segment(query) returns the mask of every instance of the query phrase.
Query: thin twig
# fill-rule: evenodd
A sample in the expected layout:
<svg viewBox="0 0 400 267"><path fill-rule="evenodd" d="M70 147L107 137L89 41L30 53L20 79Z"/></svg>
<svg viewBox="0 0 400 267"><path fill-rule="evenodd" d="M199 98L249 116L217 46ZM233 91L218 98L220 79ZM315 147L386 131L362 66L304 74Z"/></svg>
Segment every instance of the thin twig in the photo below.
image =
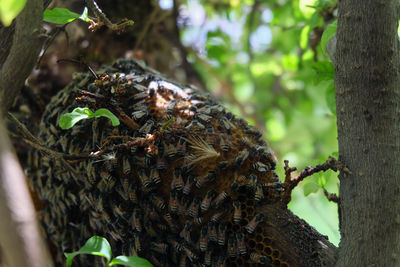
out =
<svg viewBox="0 0 400 267"><path fill-rule="evenodd" d="M325 163L318 165L314 167L308 166L303 170L293 179L291 179L291 173L298 169L294 167L289 167L289 161L287 160L284 161L285 167L284 166L286 178L283 187L285 189L284 193L282 197L282 201L286 204L290 203L292 190L304 179L309 176L315 173L322 171L332 170L336 172L337 170L341 170L344 164L332 157L329 157Z"/></svg>
<svg viewBox="0 0 400 267"><path fill-rule="evenodd" d="M340 199L338 195L337 197L337 194L333 193L329 193L324 187L323 192L324 190L324 194L328 200L329 201L339 204L340 203Z"/></svg>
<svg viewBox="0 0 400 267"><path fill-rule="evenodd" d="M116 24L113 24L106 16L102 11L94 0L86 0L86 3L89 9L95 14L97 18L97 22L90 20L91 27L90 25L89 29L93 31L95 31L104 25L111 29L112 30L118 32L123 31L126 27L134 25L132 20L125 19L120 22Z"/></svg>

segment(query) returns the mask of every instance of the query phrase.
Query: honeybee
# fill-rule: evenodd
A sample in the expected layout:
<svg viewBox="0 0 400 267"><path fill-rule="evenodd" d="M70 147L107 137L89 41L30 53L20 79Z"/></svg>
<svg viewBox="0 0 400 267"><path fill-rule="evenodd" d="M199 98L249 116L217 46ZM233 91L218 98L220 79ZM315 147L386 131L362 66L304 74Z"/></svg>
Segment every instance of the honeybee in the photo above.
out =
<svg viewBox="0 0 400 267"><path fill-rule="evenodd" d="M184 238L184 240L188 243L192 242L191 241L191 235L192 225L193 225L191 221L186 221L183 229L180 234L180 237Z"/></svg>
<svg viewBox="0 0 400 267"><path fill-rule="evenodd" d="M242 255L246 254L246 246L244 236L245 235L241 232L236 232L237 249L239 254Z"/></svg>
<svg viewBox="0 0 400 267"><path fill-rule="evenodd" d="M246 159L247 159L249 155L249 151L247 149L243 149L245 150L240 151L235 159L235 165L237 166L241 166Z"/></svg>
<svg viewBox="0 0 400 267"><path fill-rule="evenodd" d="M150 173L151 179L153 184L157 185L157 184L161 183L161 179L159 173L160 172L156 169L152 169Z"/></svg>
<svg viewBox="0 0 400 267"><path fill-rule="evenodd" d="M261 162L258 161L258 162L252 164L253 169L254 169L260 172L265 172L269 171L269 167L265 164Z"/></svg>
<svg viewBox="0 0 400 267"><path fill-rule="evenodd" d="M132 218L133 228L137 230L139 232L143 231L142 230L142 224L141 224L139 211L136 207L133 212Z"/></svg>
<svg viewBox="0 0 400 267"><path fill-rule="evenodd" d="M236 255L236 246L235 241L236 241L231 234L228 239L227 246L227 253L229 257L235 257Z"/></svg>
<svg viewBox="0 0 400 267"><path fill-rule="evenodd" d="M171 190L181 190L184 186L184 184L181 173L181 169L180 168L176 168L174 169L173 178L171 182Z"/></svg>
<svg viewBox="0 0 400 267"><path fill-rule="evenodd" d="M183 194L188 195L189 195L192 189L193 185L195 182L195 176L191 174L190 173L185 184L183 188Z"/></svg>
<svg viewBox="0 0 400 267"><path fill-rule="evenodd" d="M200 251L205 252L207 250L208 244L208 234L207 236L208 231L207 226L203 226L201 229L200 233L199 242L199 247Z"/></svg>
<svg viewBox="0 0 400 267"><path fill-rule="evenodd" d="M127 157L123 157L123 173L125 174L129 174L131 171L131 166L128 158Z"/></svg>
<svg viewBox="0 0 400 267"><path fill-rule="evenodd" d="M226 200L228 199L228 194L224 191L219 194L218 195L214 200L212 204L212 207L215 208L219 208L222 203Z"/></svg>
<svg viewBox="0 0 400 267"><path fill-rule="evenodd" d="M253 218L245 227L249 234L253 233L259 223L264 220L265 216L263 213L257 213Z"/></svg>
<svg viewBox="0 0 400 267"><path fill-rule="evenodd" d="M271 263L271 259L269 257L262 255L258 253L253 252L250 254L250 258L252 262L256 263L265 264L269 264Z"/></svg>
<svg viewBox="0 0 400 267"><path fill-rule="evenodd" d="M200 205L202 212L206 212L209 208L212 200L215 196L216 194L216 190L214 189L212 189L208 191L206 195L203 199L201 205Z"/></svg>
<svg viewBox="0 0 400 267"><path fill-rule="evenodd" d="M226 236L227 224L225 223L221 223L218 228L218 232L217 239L218 244L222 246L225 244L226 240Z"/></svg>
<svg viewBox="0 0 400 267"><path fill-rule="evenodd" d="M257 182L256 187L254 198L256 202L258 202L264 198L264 195L262 186L259 182L258 184Z"/></svg>
<svg viewBox="0 0 400 267"><path fill-rule="evenodd" d="M233 217L233 221L236 225L237 224L240 222L242 216L241 205L239 200L235 200L232 203L233 207L234 207Z"/></svg>
<svg viewBox="0 0 400 267"><path fill-rule="evenodd" d="M136 111L131 114L133 119L136 120L140 120L140 119L148 116L149 114L148 110L145 109L141 109Z"/></svg>
<svg viewBox="0 0 400 267"><path fill-rule="evenodd" d="M188 209L188 215L194 218L196 218L198 217L198 213L201 201L202 201L201 197L197 196L193 199L193 200Z"/></svg>
<svg viewBox="0 0 400 267"><path fill-rule="evenodd" d="M162 243L152 242L151 241L150 246L151 244L150 249L158 253L163 254L165 255L167 252L168 245L166 243Z"/></svg>
<svg viewBox="0 0 400 267"><path fill-rule="evenodd" d="M161 210L165 208L165 203L163 199L153 194L150 197L151 202L152 202L155 207Z"/></svg>
<svg viewBox="0 0 400 267"><path fill-rule="evenodd" d="M171 212L172 213L176 213L176 212L178 208L178 201L177 194L176 190L171 190L170 195L169 205L169 209Z"/></svg>
<svg viewBox="0 0 400 267"><path fill-rule="evenodd" d="M208 224L208 237L210 241L218 242L217 241L217 231L215 223L210 221Z"/></svg>

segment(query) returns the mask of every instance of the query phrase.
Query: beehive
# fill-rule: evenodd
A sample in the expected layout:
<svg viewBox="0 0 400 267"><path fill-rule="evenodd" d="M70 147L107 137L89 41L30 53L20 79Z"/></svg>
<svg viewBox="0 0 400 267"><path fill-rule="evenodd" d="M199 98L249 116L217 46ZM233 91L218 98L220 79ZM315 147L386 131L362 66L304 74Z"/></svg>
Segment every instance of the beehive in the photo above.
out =
<svg viewBox="0 0 400 267"><path fill-rule="evenodd" d="M74 171L58 161L36 152L31 155L31 185L45 205L39 214L47 236L54 249L58 264L64 264L63 252L77 250L92 235L106 236L112 246L114 255L140 255L157 266L294 266L302 264L293 262L291 253L279 239L280 233L269 223L271 216L279 219L279 210L274 214L266 211L266 207L280 207L280 196L283 190L282 184L274 172L275 158L260 132L247 124L245 120L237 118L209 97L188 86L182 86L170 81L157 72L133 60L119 60L115 64L97 71L97 79L89 73L77 73L72 83L54 97L43 115L39 137L52 149L72 155L82 155L69 162ZM81 121L70 130L62 130L57 126L60 115L76 107L88 105L93 109L108 108L120 118L121 124L114 128L106 117ZM96 266L96 259L80 256L74 262L75 266ZM296 225L304 229L304 222L297 219Z"/></svg>

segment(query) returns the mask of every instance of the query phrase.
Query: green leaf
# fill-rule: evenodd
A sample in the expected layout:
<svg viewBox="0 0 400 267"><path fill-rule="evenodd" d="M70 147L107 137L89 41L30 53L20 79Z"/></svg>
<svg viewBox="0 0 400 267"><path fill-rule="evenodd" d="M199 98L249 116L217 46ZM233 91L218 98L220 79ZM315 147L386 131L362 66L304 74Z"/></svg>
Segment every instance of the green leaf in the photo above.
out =
<svg viewBox="0 0 400 267"><path fill-rule="evenodd" d="M318 186L322 188L325 188L327 182L325 177L323 176L319 176L317 182L318 182Z"/></svg>
<svg viewBox="0 0 400 267"><path fill-rule="evenodd" d="M331 154L334 158L338 159L339 155L339 153L337 152L332 152Z"/></svg>
<svg viewBox="0 0 400 267"><path fill-rule="evenodd" d="M109 266L114 266L112 265L118 264L133 267L152 267L153 265L145 259L135 256L119 256L115 258L109 263Z"/></svg>
<svg viewBox="0 0 400 267"><path fill-rule="evenodd" d="M71 11L65 8L55 8L51 10L45 10L43 16L43 20L50 23L61 24L65 24L73 21L79 18L84 15L83 14L81 15Z"/></svg>
<svg viewBox="0 0 400 267"><path fill-rule="evenodd" d="M333 81L331 81L326 89L325 93L325 97L327 105L331 112L336 115L336 109L335 94L335 90Z"/></svg>
<svg viewBox="0 0 400 267"><path fill-rule="evenodd" d="M67 267L70 267L72 263L73 258L77 255L82 254L87 254L101 256L106 258L108 264L109 261L110 263L112 253L111 252L111 247L107 240L105 238L98 236L94 236L89 239L88 240L82 248L75 252L69 253L64 253L67 258L66 260L67 262Z"/></svg>
<svg viewBox="0 0 400 267"><path fill-rule="evenodd" d="M327 55L326 46L329 40L335 35L337 28L337 21L336 21L333 23L328 25L322 35L321 40L321 44L320 42L323 52L323 54L324 52L326 56Z"/></svg>
<svg viewBox="0 0 400 267"><path fill-rule="evenodd" d="M120 123L119 119L112 113L107 109L103 108L99 109L94 113L95 118L96 117L106 117L110 119L112 123L112 126L118 126Z"/></svg>
<svg viewBox="0 0 400 267"><path fill-rule="evenodd" d="M321 62L316 62L312 64L312 67L316 74L314 77L314 81L316 85L317 84L323 81L329 80L327 81L333 81L334 77L334 68L331 62L327 61L319 61Z"/></svg>
<svg viewBox="0 0 400 267"><path fill-rule="evenodd" d="M305 184L303 187L304 196L307 196L311 194L312 193L316 193L320 188L317 184L313 182L308 182L310 183Z"/></svg>
<svg viewBox="0 0 400 267"><path fill-rule="evenodd" d="M0 18L1 22L5 27L10 26L13 20L23 9L26 3L26 0L0 0Z"/></svg>
<svg viewBox="0 0 400 267"><path fill-rule="evenodd" d="M62 115L59 120L59 124L60 128L64 130L72 128L76 123L83 119L86 119L94 117L94 115L92 111L88 108L75 108L71 113L67 113Z"/></svg>

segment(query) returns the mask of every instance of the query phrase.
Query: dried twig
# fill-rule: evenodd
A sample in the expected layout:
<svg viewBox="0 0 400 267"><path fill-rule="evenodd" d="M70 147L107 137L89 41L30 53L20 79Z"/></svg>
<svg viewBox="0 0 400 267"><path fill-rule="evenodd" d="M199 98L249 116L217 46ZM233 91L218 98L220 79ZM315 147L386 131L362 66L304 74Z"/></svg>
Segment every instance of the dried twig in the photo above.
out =
<svg viewBox="0 0 400 267"><path fill-rule="evenodd" d="M329 193L324 187L323 192L324 190L324 194L328 200L329 201L339 204L340 203L340 199L338 195L337 197L337 194L333 193Z"/></svg>
<svg viewBox="0 0 400 267"><path fill-rule="evenodd" d="M96 16L97 17L97 21L90 20L90 22L91 26L88 28L93 30L91 31L95 31L97 30L104 25L114 31L119 32L123 31L126 27L134 25L132 20L125 19L117 24L113 24L106 16L102 11L94 0L86 0L86 3L88 7Z"/></svg>
<svg viewBox="0 0 400 267"><path fill-rule="evenodd" d="M285 189L284 193L282 197L282 201L286 204L290 203L292 190L305 178L317 172L331 170L335 171L344 169L344 164L332 157L329 157L325 163L318 165L314 167L308 166L303 170L293 179L291 179L291 173L298 169L294 167L289 167L289 161L287 160L284 161L285 167L284 166L286 179L282 187Z"/></svg>

